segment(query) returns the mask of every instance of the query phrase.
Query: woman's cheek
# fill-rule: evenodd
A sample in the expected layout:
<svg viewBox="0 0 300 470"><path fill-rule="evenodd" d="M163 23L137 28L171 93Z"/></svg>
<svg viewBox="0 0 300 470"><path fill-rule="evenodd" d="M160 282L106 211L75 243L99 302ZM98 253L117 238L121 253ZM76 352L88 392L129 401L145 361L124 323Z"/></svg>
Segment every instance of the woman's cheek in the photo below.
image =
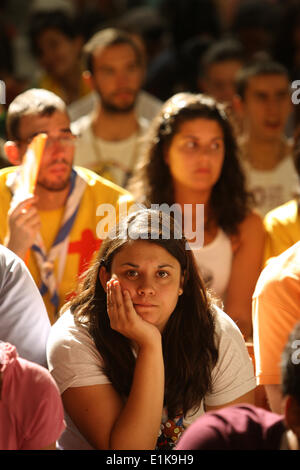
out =
<svg viewBox="0 0 300 470"><path fill-rule="evenodd" d="M131 297L132 297L134 290L132 285L129 281L125 279L119 278L119 280L121 288L122 291L126 290L129 291Z"/></svg>

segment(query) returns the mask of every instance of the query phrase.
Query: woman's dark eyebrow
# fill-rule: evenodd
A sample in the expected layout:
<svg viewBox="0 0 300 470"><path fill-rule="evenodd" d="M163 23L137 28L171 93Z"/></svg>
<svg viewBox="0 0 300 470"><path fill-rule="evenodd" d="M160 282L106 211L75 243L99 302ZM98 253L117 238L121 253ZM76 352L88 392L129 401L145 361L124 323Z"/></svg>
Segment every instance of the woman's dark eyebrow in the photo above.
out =
<svg viewBox="0 0 300 470"><path fill-rule="evenodd" d="M136 268L140 267L138 266L140 265L135 265L135 264L128 262L124 262L126 263L122 263L121 266L126 266L126 265Z"/></svg>
<svg viewBox="0 0 300 470"><path fill-rule="evenodd" d="M198 137L193 134L182 134L182 138L183 138L198 139L196 138ZM221 134L220 136L216 136L211 139L212 140L224 140L224 138Z"/></svg>
<svg viewBox="0 0 300 470"><path fill-rule="evenodd" d="M139 268L139 265L134 264L130 262L124 262L126 263L122 263L121 266L130 266L134 268ZM163 268L168 267L174 269L175 269L175 267L169 264L164 264L162 265L158 265L158 268Z"/></svg>

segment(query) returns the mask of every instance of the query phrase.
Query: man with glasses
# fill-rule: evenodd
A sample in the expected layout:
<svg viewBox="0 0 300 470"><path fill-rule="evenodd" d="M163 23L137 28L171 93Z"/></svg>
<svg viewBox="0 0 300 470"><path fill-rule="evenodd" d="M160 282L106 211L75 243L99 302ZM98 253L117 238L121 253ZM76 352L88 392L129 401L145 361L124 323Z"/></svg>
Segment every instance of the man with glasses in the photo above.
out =
<svg viewBox="0 0 300 470"><path fill-rule="evenodd" d="M12 202L18 176L18 167L11 167L0 170L0 242L25 261L44 299L51 323L55 321L60 307L74 291L78 277L88 265L95 251L99 248L101 241L97 236L97 226L105 212L98 208L103 204L110 204L118 210L120 203L132 201L129 193L87 169L72 167L76 140L70 129L70 122L64 102L53 93L42 89L31 89L17 96L8 108L7 119L7 133L10 140L5 145L5 151L10 162L14 165L20 165L30 142L38 133L47 133L47 138L40 164L34 196L26 199L14 205Z"/></svg>

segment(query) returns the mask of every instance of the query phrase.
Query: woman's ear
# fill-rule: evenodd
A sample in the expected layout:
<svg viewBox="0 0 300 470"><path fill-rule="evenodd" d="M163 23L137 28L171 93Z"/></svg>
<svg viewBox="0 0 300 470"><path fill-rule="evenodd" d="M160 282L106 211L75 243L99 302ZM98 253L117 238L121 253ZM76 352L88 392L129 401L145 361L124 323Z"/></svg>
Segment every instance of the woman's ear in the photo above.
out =
<svg viewBox="0 0 300 470"><path fill-rule="evenodd" d="M7 158L11 164L15 165L19 165L21 162L20 154L19 151L18 147L16 143L12 141L8 141L4 143L4 148Z"/></svg>
<svg viewBox="0 0 300 470"><path fill-rule="evenodd" d="M180 280L179 295L182 295L184 291L184 284L185 274L185 270L184 272L181 276Z"/></svg>
<svg viewBox="0 0 300 470"><path fill-rule="evenodd" d="M107 291L107 289L106 285L110 278L111 277L104 266L101 266L99 272L99 279L102 286L105 292Z"/></svg>

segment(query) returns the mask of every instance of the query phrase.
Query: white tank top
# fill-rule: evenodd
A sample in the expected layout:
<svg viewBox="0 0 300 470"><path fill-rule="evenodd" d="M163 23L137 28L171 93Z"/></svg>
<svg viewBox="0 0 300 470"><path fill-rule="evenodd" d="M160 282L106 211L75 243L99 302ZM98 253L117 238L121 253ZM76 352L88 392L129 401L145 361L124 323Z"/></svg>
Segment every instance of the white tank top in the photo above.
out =
<svg viewBox="0 0 300 470"><path fill-rule="evenodd" d="M231 242L229 238L222 229L219 229L216 237L212 242L198 249L193 250L197 265L207 288L212 290L215 295L216 295L224 301L226 292L230 277L233 256Z"/></svg>

